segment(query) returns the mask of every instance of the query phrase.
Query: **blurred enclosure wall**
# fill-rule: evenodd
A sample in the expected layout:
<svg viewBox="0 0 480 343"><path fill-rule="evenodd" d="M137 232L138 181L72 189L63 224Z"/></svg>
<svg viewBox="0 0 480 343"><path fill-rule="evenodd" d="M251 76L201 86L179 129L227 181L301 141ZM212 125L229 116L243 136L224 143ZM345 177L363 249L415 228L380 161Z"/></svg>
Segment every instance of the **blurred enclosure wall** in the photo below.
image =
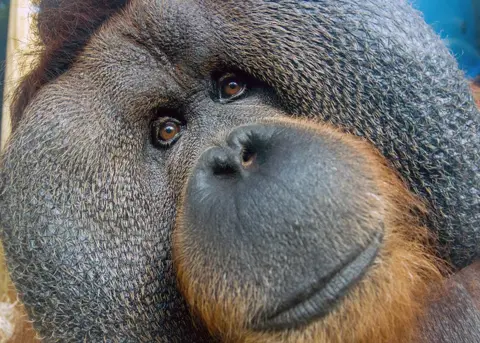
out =
<svg viewBox="0 0 480 343"><path fill-rule="evenodd" d="M0 33L5 36L0 37L1 49L4 57L2 61L3 66L2 71L3 75L1 75L3 80L2 91L3 102L2 107L2 120L1 141L2 149L10 132L10 121L9 112L10 98L15 86L21 77L28 69L32 56L27 55L31 47L32 35L32 14L36 13L36 8L30 4L30 0L0 0L3 5L3 9L0 26L5 27L9 30Z"/></svg>
<svg viewBox="0 0 480 343"><path fill-rule="evenodd" d="M0 86L1 131L0 142L2 150L10 132L9 108L11 95L16 83L27 70L31 60L31 56L24 55L30 50L32 34L31 30L32 24L32 14L36 11L35 7L31 6L28 0L0 0L0 63L1 67L0 72ZM9 277L4 263L3 254L3 250L0 242L0 302L5 301L14 301L15 299L13 292L8 292Z"/></svg>

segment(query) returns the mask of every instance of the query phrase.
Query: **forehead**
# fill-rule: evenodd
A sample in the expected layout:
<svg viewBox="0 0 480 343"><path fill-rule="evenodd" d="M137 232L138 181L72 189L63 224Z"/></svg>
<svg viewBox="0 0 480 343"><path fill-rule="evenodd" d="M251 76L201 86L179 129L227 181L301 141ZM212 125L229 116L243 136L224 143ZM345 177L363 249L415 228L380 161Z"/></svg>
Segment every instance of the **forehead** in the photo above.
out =
<svg viewBox="0 0 480 343"><path fill-rule="evenodd" d="M197 1L187 0L180 1L172 0L133 0L126 8L113 17L98 35L105 40L106 37L113 39L118 43L122 41L133 44L149 53L153 57L165 63L175 63L179 60L197 58L209 46L213 36L204 4Z"/></svg>
<svg viewBox="0 0 480 343"><path fill-rule="evenodd" d="M305 34L313 23L305 11L309 6L299 2L242 1L178 0L132 0L127 7L110 20L100 34L117 35L121 39L128 39L142 45L154 55L159 58L162 54L168 55L170 62L179 59L194 59L210 53L208 50L214 50L217 58L222 59L228 59L228 52L224 49L233 49L239 53L253 51L257 54L262 51L262 44L268 41L273 42L278 41L283 26L284 33L290 30L289 35ZM288 22L295 23L296 26L289 27Z"/></svg>

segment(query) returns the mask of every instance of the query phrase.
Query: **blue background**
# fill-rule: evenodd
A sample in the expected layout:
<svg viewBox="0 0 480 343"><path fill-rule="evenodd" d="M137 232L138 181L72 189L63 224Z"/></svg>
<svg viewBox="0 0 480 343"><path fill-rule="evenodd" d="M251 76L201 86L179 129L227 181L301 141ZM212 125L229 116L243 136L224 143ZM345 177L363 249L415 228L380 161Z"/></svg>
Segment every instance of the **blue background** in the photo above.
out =
<svg viewBox="0 0 480 343"><path fill-rule="evenodd" d="M474 77L480 74L480 0L409 0L414 7L423 12L425 19L444 40L456 57L460 66L470 77Z"/></svg>

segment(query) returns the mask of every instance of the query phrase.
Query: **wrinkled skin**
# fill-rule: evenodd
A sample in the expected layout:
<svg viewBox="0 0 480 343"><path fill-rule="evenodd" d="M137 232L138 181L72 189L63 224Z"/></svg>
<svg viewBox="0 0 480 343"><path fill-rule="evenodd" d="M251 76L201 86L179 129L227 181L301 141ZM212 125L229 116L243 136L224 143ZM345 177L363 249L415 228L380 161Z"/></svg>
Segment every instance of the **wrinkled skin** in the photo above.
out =
<svg viewBox="0 0 480 343"><path fill-rule="evenodd" d="M176 286L171 253L171 235L182 190L189 174L201 153L237 126L280 116L306 116L342 127L373 142L407 182L412 191L426 198L431 210L428 224L442 239L440 253L460 268L479 255L480 228L479 193L479 116L463 76L445 46L406 3L377 0L313 1L212 1L134 0L96 32L69 69L44 87L29 104L2 159L3 188L0 201L2 235L11 274L38 332L49 342L108 341L135 342L209 342L200 325L194 326ZM228 103L219 102L214 85L219 75L238 70L248 75L248 90L242 98ZM161 116L172 116L185 123L179 140L167 149L155 147L151 138L151 122Z"/></svg>

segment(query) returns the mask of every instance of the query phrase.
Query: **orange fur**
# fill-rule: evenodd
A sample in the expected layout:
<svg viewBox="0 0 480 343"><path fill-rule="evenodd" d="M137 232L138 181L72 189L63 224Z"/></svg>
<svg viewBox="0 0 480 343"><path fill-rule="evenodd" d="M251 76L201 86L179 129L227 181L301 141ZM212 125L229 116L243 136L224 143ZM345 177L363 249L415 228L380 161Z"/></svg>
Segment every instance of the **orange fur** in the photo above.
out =
<svg viewBox="0 0 480 343"><path fill-rule="evenodd" d="M363 167L367 175L371 176L378 188L382 199L377 206L381 206L385 217L385 233L383 246L373 265L364 277L329 315L304 327L282 331L256 331L250 328L255 316L262 310L265 299L252 285L227 285L228 275L218 275L205 254L184 249L185 234L182 230L182 213L180 209L174 237L174 254L178 277L182 292L196 315L203 319L211 333L221 338L223 342L267 343L274 342L363 343L414 342L416 323L423 314L431 287L442 282L442 265L429 251L431 240L428 230L421 225L421 217L427 211L422 203L410 194L397 175L388 167L384 158L368 144L350 135L344 134L325 125L290 119L281 119L286 126L301 126L318 134L351 147L367 161Z"/></svg>
<svg viewBox="0 0 480 343"><path fill-rule="evenodd" d="M40 342L34 329L31 321L29 321L24 305L18 299L16 292L13 286L9 287L8 297L5 297L6 302L0 302L0 342L19 343L31 343ZM10 299L17 299L14 303L9 302Z"/></svg>

